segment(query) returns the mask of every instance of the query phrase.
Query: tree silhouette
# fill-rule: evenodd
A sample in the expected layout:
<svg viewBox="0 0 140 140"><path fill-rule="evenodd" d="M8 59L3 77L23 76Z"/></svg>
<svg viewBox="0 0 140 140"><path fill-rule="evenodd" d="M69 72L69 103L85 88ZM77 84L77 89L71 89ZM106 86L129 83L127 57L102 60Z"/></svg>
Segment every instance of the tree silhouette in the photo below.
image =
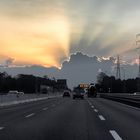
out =
<svg viewBox="0 0 140 140"><path fill-rule="evenodd" d="M137 91L137 83L138 79L137 81L138 78L134 79L129 79L125 80L117 79L113 76L108 76L103 73L100 73L100 75L98 75L97 79L97 83L96 85L99 92L109 93L107 92L116 93L121 93L125 92L129 93L133 93Z"/></svg>
<svg viewBox="0 0 140 140"><path fill-rule="evenodd" d="M27 93L33 93L40 92L40 87L41 85L45 85L51 87L55 90L57 90L57 80L56 82L55 78L51 79L47 76L42 77L38 77L33 75L30 75L20 74L15 77L12 77L5 72L1 72L3 73L0 73L0 92L2 93L6 93L10 90L14 90L21 91Z"/></svg>

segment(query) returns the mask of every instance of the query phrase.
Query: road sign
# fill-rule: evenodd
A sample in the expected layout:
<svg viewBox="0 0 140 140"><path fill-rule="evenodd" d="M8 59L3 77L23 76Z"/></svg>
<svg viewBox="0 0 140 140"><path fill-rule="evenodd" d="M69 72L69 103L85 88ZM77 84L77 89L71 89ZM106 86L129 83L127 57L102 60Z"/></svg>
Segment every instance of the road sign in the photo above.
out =
<svg viewBox="0 0 140 140"><path fill-rule="evenodd" d="M80 84L80 88L88 88L89 86L89 84Z"/></svg>

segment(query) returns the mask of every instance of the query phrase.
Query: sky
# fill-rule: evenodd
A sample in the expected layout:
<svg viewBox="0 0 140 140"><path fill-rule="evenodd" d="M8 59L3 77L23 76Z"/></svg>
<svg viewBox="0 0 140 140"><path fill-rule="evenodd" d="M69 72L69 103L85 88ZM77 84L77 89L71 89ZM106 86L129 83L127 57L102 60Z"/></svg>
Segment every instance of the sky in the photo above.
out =
<svg viewBox="0 0 140 140"><path fill-rule="evenodd" d="M126 60L131 59L136 59L137 53L134 51L137 46L135 44L135 38L136 34L140 33L140 17L139 19L140 11L140 1L136 0L68 0L0 0L0 63L10 63L14 65L22 66L27 65L39 65L43 66L48 67L54 66L60 68L64 60L69 59L70 54L77 52L81 52L93 57L93 55L106 57L111 56L115 56L120 53ZM124 53L126 56L125 58Z"/></svg>
<svg viewBox="0 0 140 140"><path fill-rule="evenodd" d="M107 59L100 57L95 56L91 57L90 57L87 55L80 52L73 54L70 57L69 61L67 61L63 62L61 70L55 67L51 67L49 68L42 66L36 65L20 67L9 67L1 66L0 68L1 72L5 72L10 75L12 76L16 76L19 74L33 75L42 77L45 75L47 75L47 77L51 78L55 77L55 79L67 79L67 81L68 87L72 89L74 87L78 85L80 84L78 83L83 83L87 84L92 83L97 83L97 76L98 76L100 72L104 72L106 75L111 76L116 76L117 69L116 68L116 64L113 62L116 61L115 58L111 57ZM138 65L134 64L133 65L124 63L125 64L121 64L120 71L122 80L125 79L131 78L132 79L137 77L138 75ZM9 63L13 60L8 60L8 64Z"/></svg>

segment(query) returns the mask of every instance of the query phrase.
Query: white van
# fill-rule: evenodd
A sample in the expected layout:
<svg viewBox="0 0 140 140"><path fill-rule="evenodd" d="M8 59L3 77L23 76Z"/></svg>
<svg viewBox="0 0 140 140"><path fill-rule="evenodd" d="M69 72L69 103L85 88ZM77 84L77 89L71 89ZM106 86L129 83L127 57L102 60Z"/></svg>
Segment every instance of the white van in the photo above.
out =
<svg viewBox="0 0 140 140"><path fill-rule="evenodd" d="M9 94L18 94L18 91L14 90L12 90L7 93Z"/></svg>

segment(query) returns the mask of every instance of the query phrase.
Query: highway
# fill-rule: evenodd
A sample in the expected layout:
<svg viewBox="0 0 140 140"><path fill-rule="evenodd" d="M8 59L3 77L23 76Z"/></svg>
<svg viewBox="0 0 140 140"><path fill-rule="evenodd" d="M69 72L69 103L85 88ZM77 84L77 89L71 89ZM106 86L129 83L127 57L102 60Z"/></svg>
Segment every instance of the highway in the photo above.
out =
<svg viewBox="0 0 140 140"><path fill-rule="evenodd" d="M78 99L74 100L71 98L66 98L58 97L56 98L50 99L28 103L6 107L0 108L0 140L140 140L140 109L126 105L113 101L101 98L86 98L83 100Z"/></svg>

